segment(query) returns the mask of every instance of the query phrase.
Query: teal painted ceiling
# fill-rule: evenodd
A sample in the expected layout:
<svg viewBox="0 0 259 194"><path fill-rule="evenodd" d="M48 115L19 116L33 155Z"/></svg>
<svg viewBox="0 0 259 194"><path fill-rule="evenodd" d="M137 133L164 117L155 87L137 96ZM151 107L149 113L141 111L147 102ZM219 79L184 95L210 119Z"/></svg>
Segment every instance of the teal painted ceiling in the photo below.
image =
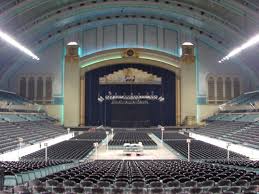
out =
<svg viewBox="0 0 259 194"><path fill-rule="evenodd" d="M9 33L37 53L41 49L54 43L56 39L65 36L66 32L73 29L79 29L80 26L97 24L101 21L116 23L116 20L131 19L137 20L135 18L154 20L162 22L166 21L175 25L180 29L184 28L195 34L206 37L206 39L220 49L224 49L228 51L259 31L259 0L83 0L2 0L0 4L0 29ZM1 41L1 45L0 50L0 74L2 77L21 56L21 54ZM257 64L258 59L257 52L249 52L249 54L244 54L243 60L251 69L259 72Z"/></svg>

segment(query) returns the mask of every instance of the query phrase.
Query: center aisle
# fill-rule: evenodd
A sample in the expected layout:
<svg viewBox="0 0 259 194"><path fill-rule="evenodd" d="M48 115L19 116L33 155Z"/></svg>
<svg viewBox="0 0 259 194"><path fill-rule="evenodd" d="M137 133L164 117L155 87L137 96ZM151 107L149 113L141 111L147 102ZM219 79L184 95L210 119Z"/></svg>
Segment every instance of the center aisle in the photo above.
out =
<svg viewBox="0 0 259 194"><path fill-rule="evenodd" d="M158 148L156 149L152 149L144 150L144 155L142 156L137 156L133 153L131 156L127 156L123 155L123 150L107 150L107 146L106 143L102 143L98 148L98 153L96 158L96 154L94 151L93 153L89 159L96 160L94 159L105 160L151 160L155 160L162 159L160 160L173 159L179 159L178 156L173 153L163 145L161 143L158 139L152 137L152 135L150 135L150 136L154 142L158 145ZM106 140L103 141L106 142Z"/></svg>

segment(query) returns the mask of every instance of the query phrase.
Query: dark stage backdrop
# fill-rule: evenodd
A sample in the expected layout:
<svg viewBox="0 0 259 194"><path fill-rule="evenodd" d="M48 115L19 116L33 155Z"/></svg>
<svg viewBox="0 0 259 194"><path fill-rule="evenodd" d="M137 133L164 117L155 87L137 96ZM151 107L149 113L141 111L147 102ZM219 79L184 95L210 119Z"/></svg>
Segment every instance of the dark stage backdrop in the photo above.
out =
<svg viewBox="0 0 259 194"><path fill-rule="evenodd" d="M152 119L152 105L148 104L112 104L111 107L111 125L114 127L138 127L149 126Z"/></svg>
<svg viewBox="0 0 259 194"><path fill-rule="evenodd" d="M147 119L149 125L155 126L160 124L163 125L176 125L176 110L175 100L176 102L175 74L168 70L148 65L136 64L121 64L101 68L87 72L85 75L86 84L85 85L86 94L85 99L86 100L85 115L86 125L103 125L110 126L118 123L114 122L118 118L125 121L124 124L130 126L120 126L123 127L140 127L135 125L139 124L144 126L143 127L147 127L145 122L138 122ZM156 75L162 78L162 85L99 85L99 77L112 73L115 71L130 67L139 69ZM103 103L98 102L98 95L104 96L109 92L120 94L126 93L128 95L132 92L135 94L139 93L142 94L153 91L157 95L163 95L166 101L162 102L152 102L145 106L149 107L143 109L144 105L112 105L110 101L103 101ZM141 113L142 110L144 115L137 117L133 116L133 113ZM125 107L131 106L130 110ZM128 111L129 116L125 114ZM149 113L145 114L148 109Z"/></svg>

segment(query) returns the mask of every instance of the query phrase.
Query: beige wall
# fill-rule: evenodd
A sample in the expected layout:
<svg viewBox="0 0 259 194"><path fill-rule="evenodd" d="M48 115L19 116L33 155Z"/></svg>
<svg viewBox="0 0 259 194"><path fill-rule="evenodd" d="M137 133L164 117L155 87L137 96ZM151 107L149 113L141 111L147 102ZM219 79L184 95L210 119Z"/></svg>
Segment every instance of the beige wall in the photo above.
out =
<svg viewBox="0 0 259 194"><path fill-rule="evenodd" d="M182 123L187 116L192 117L196 117L196 81L195 68L195 64L184 64L183 66L182 64L181 75L181 115Z"/></svg>
<svg viewBox="0 0 259 194"><path fill-rule="evenodd" d="M63 107L63 105L42 105L44 110L48 113L48 115L54 118L60 120L58 121L62 121Z"/></svg>
<svg viewBox="0 0 259 194"><path fill-rule="evenodd" d="M208 118L208 117L213 115L213 114L217 113L218 109L218 105L198 105L198 120L199 120L198 122L203 120L204 119Z"/></svg>

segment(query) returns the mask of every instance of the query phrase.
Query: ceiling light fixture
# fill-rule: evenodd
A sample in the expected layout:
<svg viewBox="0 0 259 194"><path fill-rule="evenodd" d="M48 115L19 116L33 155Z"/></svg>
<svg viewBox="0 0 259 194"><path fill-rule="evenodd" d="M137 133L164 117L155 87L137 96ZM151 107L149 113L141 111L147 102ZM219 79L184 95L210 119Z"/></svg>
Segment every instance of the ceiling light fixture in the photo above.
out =
<svg viewBox="0 0 259 194"><path fill-rule="evenodd" d="M31 51L22 45L13 38L7 34L3 32L0 29L0 38L13 46L17 48L24 53L28 55L34 59L36 60L40 60L38 56L37 56Z"/></svg>
<svg viewBox="0 0 259 194"><path fill-rule="evenodd" d="M221 63L225 61L230 59L232 57L238 54L244 50L250 47L259 43L259 34L256 35L243 44L241 46L234 49L226 56L219 61L217 62Z"/></svg>

